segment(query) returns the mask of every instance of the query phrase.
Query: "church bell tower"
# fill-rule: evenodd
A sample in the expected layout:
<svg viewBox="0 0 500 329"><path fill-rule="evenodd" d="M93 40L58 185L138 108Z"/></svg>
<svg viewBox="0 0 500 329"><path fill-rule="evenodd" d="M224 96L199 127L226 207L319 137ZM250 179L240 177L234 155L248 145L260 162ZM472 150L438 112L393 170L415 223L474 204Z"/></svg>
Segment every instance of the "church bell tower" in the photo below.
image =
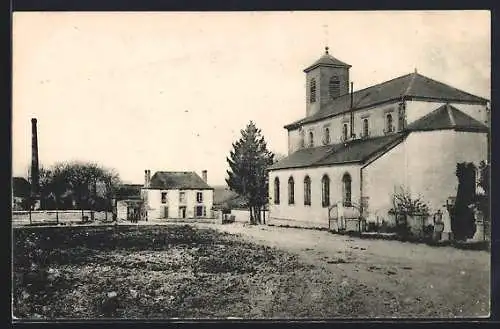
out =
<svg viewBox="0 0 500 329"><path fill-rule="evenodd" d="M349 70L351 66L335 58L329 54L329 48L325 46L325 52L321 58L304 70L306 74L306 117L312 116L322 109L327 103L336 98L349 93Z"/></svg>

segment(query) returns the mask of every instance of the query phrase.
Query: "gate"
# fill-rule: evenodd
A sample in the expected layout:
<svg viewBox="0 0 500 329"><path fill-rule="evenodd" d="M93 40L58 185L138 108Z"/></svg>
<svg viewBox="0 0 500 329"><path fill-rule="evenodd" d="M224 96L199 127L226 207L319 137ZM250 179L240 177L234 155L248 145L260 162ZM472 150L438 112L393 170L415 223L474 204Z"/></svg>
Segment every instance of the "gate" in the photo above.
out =
<svg viewBox="0 0 500 329"><path fill-rule="evenodd" d="M341 202L333 205L328 208L329 231L338 232L345 232L349 231L353 232L361 232L365 230L365 222L362 216L362 209L358 204L352 203L349 205L345 205Z"/></svg>

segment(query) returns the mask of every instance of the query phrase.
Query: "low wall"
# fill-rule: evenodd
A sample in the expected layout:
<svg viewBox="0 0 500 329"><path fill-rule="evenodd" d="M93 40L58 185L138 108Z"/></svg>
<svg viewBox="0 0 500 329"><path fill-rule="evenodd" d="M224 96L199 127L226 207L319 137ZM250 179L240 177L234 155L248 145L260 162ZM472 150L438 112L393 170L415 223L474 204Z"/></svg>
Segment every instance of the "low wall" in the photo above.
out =
<svg viewBox="0 0 500 329"><path fill-rule="evenodd" d="M82 210L60 210L58 211L53 210L49 211L31 211L31 223L44 222L55 222L58 217L59 222L76 222L81 221L82 217ZM30 224L30 215L29 211L12 211L12 224ZM94 212L94 218L97 220L104 220L106 217L106 212ZM84 216L87 216L90 220L91 214L91 210L84 210L83 212ZM111 221L113 217L112 213L108 211L107 216L108 220Z"/></svg>
<svg viewBox="0 0 500 329"><path fill-rule="evenodd" d="M250 214L248 209L232 209L230 214L235 216L235 222L250 223ZM265 215L266 223L268 222L268 216L269 212L267 211L266 211L262 213L262 216Z"/></svg>
<svg viewBox="0 0 500 329"><path fill-rule="evenodd" d="M266 220L266 224L268 224L278 226L291 226L295 227L314 228L328 228L328 220L323 223L319 223L304 221L285 219L281 219L272 217L267 219Z"/></svg>

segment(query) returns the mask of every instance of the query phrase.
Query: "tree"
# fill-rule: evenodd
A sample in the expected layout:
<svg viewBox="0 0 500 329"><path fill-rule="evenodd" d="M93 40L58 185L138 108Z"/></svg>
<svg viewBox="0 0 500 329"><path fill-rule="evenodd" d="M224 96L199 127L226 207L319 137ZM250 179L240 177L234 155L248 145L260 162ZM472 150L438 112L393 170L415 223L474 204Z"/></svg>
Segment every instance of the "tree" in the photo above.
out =
<svg viewBox="0 0 500 329"><path fill-rule="evenodd" d="M268 180L267 169L273 162L274 154L268 150L265 140L260 131L251 120L244 130L241 130L241 138L232 144L233 149L227 159L230 169L227 171L228 177L226 181L231 190L237 193L245 199L249 208L251 224L261 223L261 212L263 207L267 204L268 198Z"/></svg>
<svg viewBox="0 0 500 329"><path fill-rule="evenodd" d="M82 211L82 217L84 209L99 210L109 210L116 188L120 182L118 174L112 169L105 168L94 163L78 162L61 162L48 169L42 169L40 182L45 208L57 207L59 209L64 208L68 206L64 199L70 197ZM99 194L97 186L102 187Z"/></svg>
<svg viewBox="0 0 500 329"><path fill-rule="evenodd" d="M475 181L476 168L473 163L467 163L457 163L456 171L456 175L458 179L458 186L455 204L451 212L451 229L456 240L460 241L472 237L475 231L474 214L470 206L475 203L476 196L475 189L476 179Z"/></svg>

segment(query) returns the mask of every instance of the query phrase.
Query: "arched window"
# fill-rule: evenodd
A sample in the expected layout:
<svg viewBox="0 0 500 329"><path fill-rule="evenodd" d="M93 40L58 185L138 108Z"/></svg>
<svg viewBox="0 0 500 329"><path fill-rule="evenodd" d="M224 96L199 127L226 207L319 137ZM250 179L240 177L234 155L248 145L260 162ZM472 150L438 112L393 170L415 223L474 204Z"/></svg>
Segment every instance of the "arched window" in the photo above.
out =
<svg viewBox="0 0 500 329"><path fill-rule="evenodd" d="M344 206L351 206L351 177L349 173L345 173L342 179L343 193L343 202Z"/></svg>
<svg viewBox="0 0 500 329"><path fill-rule="evenodd" d="M331 99L335 98L340 96L340 81L338 76L333 76L330 78L329 85L329 94Z"/></svg>
<svg viewBox="0 0 500 329"><path fill-rule="evenodd" d="M325 145L330 144L330 132L328 127L325 127L324 132L324 137L323 142Z"/></svg>
<svg viewBox="0 0 500 329"><path fill-rule="evenodd" d="M330 180L328 176L326 175L324 175L322 179L322 206L325 207L329 206L330 204Z"/></svg>
<svg viewBox="0 0 500 329"><path fill-rule="evenodd" d="M304 179L304 205L311 205L311 181L309 176L306 176Z"/></svg>
<svg viewBox="0 0 500 329"><path fill-rule="evenodd" d="M316 81L314 78L310 80L310 103L314 103L316 100Z"/></svg>
<svg viewBox="0 0 500 329"><path fill-rule="evenodd" d="M278 177L276 177L274 181L274 202L275 204L279 204L280 202L280 182Z"/></svg>
<svg viewBox="0 0 500 329"><path fill-rule="evenodd" d="M300 133L300 148L304 148L305 146L305 134L303 130L301 130Z"/></svg>
<svg viewBox="0 0 500 329"><path fill-rule="evenodd" d="M314 145L314 135L312 131L310 132L309 133L309 147L313 147Z"/></svg>
<svg viewBox="0 0 500 329"><path fill-rule="evenodd" d="M288 204L294 204L294 181L293 177L290 177L288 180Z"/></svg>
<svg viewBox="0 0 500 329"><path fill-rule="evenodd" d="M348 127L347 123L344 123L343 126L343 135L342 135L344 140L347 140L348 136Z"/></svg>
<svg viewBox="0 0 500 329"><path fill-rule="evenodd" d="M363 137L367 137L369 133L368 119L366 117L363 121Z"/></svg>
<svg viewBox="0 0 500 329"><path fill-rule="evenodd" d="M393 131L392 122L393 124L393 119L391 114L387 114L386 119L386 133L390 133Z"/></svg>

